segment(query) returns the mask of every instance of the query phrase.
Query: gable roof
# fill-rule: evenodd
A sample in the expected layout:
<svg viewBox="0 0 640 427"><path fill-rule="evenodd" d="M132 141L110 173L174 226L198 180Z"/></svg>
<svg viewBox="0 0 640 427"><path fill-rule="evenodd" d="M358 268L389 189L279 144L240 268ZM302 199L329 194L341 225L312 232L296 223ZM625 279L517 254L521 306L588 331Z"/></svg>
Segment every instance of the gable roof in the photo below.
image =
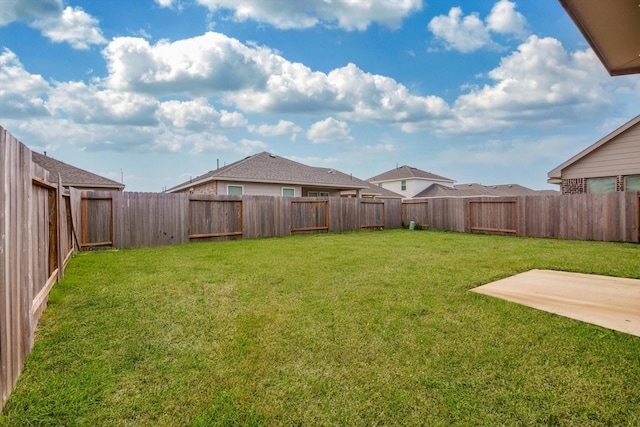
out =
<svg viewBox="0 0 640 427"><path fill-rule="evenodd" d="M57 176L60 175L63 186L67 187L88 188L97 188L112 189L120 191L124 189L125 185L123 184L82 169L76 167L36 152L32 152L32 161L52 173L53 175L52 179L57 180Z"/></svg>
<svg viewBox="0 0 640 427"><path fill-rule="evenodd" d="M426 179L436 181L440 181L453 183L455 180L440 176L411 166L404 165L380 174L368 179L367 181L374 182L393 181L411 179Z"/></svg>
<svg viewBox="0 0 640 427"><path fill-rule="evenodd" d="M609 134L583 150L563 163L547 173L549 183L559 183L561 179L562 171L563 170L585 157L602 146L633 127L640 124L640 114Z"/></svg>
<svg viewBox="0 0 640 427"><path fill-rule="evenodd" d="M611 76L640 73L640 60L638 49L640 45L640 10L637 0L559 0L559 1L603 64Z"/></svg>
<svg viewBox="0 0 640 427"><path fill-rule="evenodd" d="M498 197L513 196L540 195L544 193L516 184L492 185L487 186L476 183L455 185L453 188L444 186L440 184L433 184L415 196L413 198L436 197L470 197L485 196Z"/></svg>
<svg viewBox="0 0 640 427"><path fill-rule="evenodd" d="M359 189L368 188L368 184L352 176L333 169L308 166L288 159L265 152L262 152L204 174L166 190L168 192L174 192L213 181L235 181L288 184L293 185L302 185L341 189Z"/></svg>
<svg viewBox="0 0 640 427"><path fill-rule="evenodd" d="M364 183L369 187L361 191L361 197L370 197L384 199L402 199L406 197L402 195L369 182L358 180ZM355 190L350 190L344 191L341 194L345 196L348 195L354 195L356 194Z"/></svg>

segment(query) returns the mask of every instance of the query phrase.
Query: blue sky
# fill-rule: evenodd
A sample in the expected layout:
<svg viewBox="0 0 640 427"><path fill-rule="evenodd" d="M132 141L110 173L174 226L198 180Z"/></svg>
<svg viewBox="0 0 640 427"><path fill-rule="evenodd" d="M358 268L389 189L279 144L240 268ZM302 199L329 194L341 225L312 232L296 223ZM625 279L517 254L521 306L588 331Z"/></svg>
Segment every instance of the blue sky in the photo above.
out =
<svg viewBox="0 0 640 427"><path fill-rule="evenodd" d="M128 191L160 191L222 165L265 150L309 165L334 168L364 179L405 164L451 178L460 183L504 184L517 183L536 189L555 188L545 182L548 171L640 113L640 76L610 77L556 0L527 1L319 0L149 0L124 1L0 0L0 124L33 150L125 183Z"/></svg>

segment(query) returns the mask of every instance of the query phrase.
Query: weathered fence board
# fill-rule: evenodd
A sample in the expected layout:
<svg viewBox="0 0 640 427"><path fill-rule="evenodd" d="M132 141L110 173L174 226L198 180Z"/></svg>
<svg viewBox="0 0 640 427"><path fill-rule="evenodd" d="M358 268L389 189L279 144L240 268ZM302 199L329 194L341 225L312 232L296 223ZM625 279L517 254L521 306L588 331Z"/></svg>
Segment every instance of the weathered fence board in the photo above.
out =
<svg viewBox="0 0 640 427"><path fill-rule="evenodd" d="M31 151L0 126L0 410L8 398L22 369L26 358L32 347L36 325L46 305L50 289L62 275L65 260L74 249L72 229L66 221L67 205L60 190L59 178L50 177L48 172L32 162Z"/></svg>
<svg viewBox="0 0 640 427"><path fill-rule="evenodd" d="M638 232L640 220L638 192L617 192L613 193L566 195L552 195L487 198L435 198L403 202L403 222L415 221L421 224L428 224L430 229L466 232L492 232L522 236L556 238L574 240L586 240L632 242L639 242Z"/></svg>

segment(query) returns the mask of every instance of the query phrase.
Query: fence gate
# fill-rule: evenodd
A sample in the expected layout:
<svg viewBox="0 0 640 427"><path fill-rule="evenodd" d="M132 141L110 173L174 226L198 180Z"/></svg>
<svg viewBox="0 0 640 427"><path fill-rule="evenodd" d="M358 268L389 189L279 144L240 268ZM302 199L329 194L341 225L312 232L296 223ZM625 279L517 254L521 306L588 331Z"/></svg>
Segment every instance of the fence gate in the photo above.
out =
<svg viewBox="0 0 640 427"><path fill-rule="evenodd" d="M468 201L469 219L469 232L478 232L508 234L518 235L518 203L516 199L512 201Z"/></svg>
<svg viewBox="0 0 640 427"><path fill-rule="evenodd" d="M81 201L81 212L82 236L80 246L83 248L105 246L109 246L113 245L113 201L111 197L102 197L96 198L92 197L88 197L83 193Z"/></svg>
<svg viewBox="0 0 640 427"><path fill-rule="evenodd" d="M189 199L189 239L198 239L243 236L243 204L242 200L213 200L205 198L201 199L194 197Z"/></svg>
<svg viewBox="0 0 640 427"><path fill-rule="evenodd" d="M299 232L322 231L328 231L330 223L330 209L328 200L319 200L303 201L291 200L292 225L291 232L294 233Z"/></svg>
<svg viewBox="0 0 640 427"><path fill-rule="evenodd" d="M360 229L384 229L386 221L385 212L385 206L384 201L368 200L360 200Z"/></svg>

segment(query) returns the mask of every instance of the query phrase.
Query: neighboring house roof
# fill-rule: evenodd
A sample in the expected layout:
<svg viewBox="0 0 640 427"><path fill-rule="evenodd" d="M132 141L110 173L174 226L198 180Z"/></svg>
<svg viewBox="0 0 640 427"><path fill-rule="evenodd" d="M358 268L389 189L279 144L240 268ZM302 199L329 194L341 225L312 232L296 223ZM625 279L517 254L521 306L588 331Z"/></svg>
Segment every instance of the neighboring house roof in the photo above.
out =
<svg viewBox="0 0 640 427"><path fill-rule="evenodd" d="M540 195L543 193L517 184L493 185L486 186L476 183L462 184L456 185L452 188L437 184L433 184L413 198L438 197L468 197L487 196L498 197L513 196ZM558 194L558 192L553 193Z"/></svg>
<svg viewBox="0 0 640 427"><path fill-rule="evenodd" d="M623 133L640 123L640 114L634 118L609 134L572 157L552 170L548 172L548 182L555 184L561 183L562 175L562 171L588 155Z"/></svg>
<svg viewBox="0 0 640 427"><path fill-rule="evenodd" d="M453 183L455 180L440 176L411 166L404 165L370 178L366 181L375 182L405 180L414 178L421 179L426 179L436 181L440 181Z"/></svg>
<svg viewBox="0 0 640 427"><path fill-rule="evenodd" d="M638 50L640 45L640 10L638 1L632 0L589 0L558 0L569 15L610 74L615 75L633 74L640 73L640 59Z"/></svg>
<svg viewBox="0 0 640 427"><path fill-rule="evenodd" d="M361 190L361 197L369 197L385 199L403 199L404 196L387 189L378 186L378 185L364 181L361 181L369 186L367 187L369 188ZM346 196L351 195L355 195L355 190L350 190L348 191L343 191L342 195Z"/></svg>
<svg viewBox="0 0 640 427"><path fill-rule="evenodd" d="M68 187L84 188L107 189L122 191L125 186L123 184L82 169L76 167L42 154L36 152L32 152L32 161L47 170L52 174L51 179L57 182L58 175L60 175L63 186Z"/></svg>
<svg viewBox="0 0 640 427"><path fill-rule="evenodd" d="M368 183L336 170L327 168L312 167L278 156L266 152L262 152L212 171L170 188L165 192L173 192L186 189L213 181L232 181L288 184L340 189L361 189L368 188Z"/></svg>

